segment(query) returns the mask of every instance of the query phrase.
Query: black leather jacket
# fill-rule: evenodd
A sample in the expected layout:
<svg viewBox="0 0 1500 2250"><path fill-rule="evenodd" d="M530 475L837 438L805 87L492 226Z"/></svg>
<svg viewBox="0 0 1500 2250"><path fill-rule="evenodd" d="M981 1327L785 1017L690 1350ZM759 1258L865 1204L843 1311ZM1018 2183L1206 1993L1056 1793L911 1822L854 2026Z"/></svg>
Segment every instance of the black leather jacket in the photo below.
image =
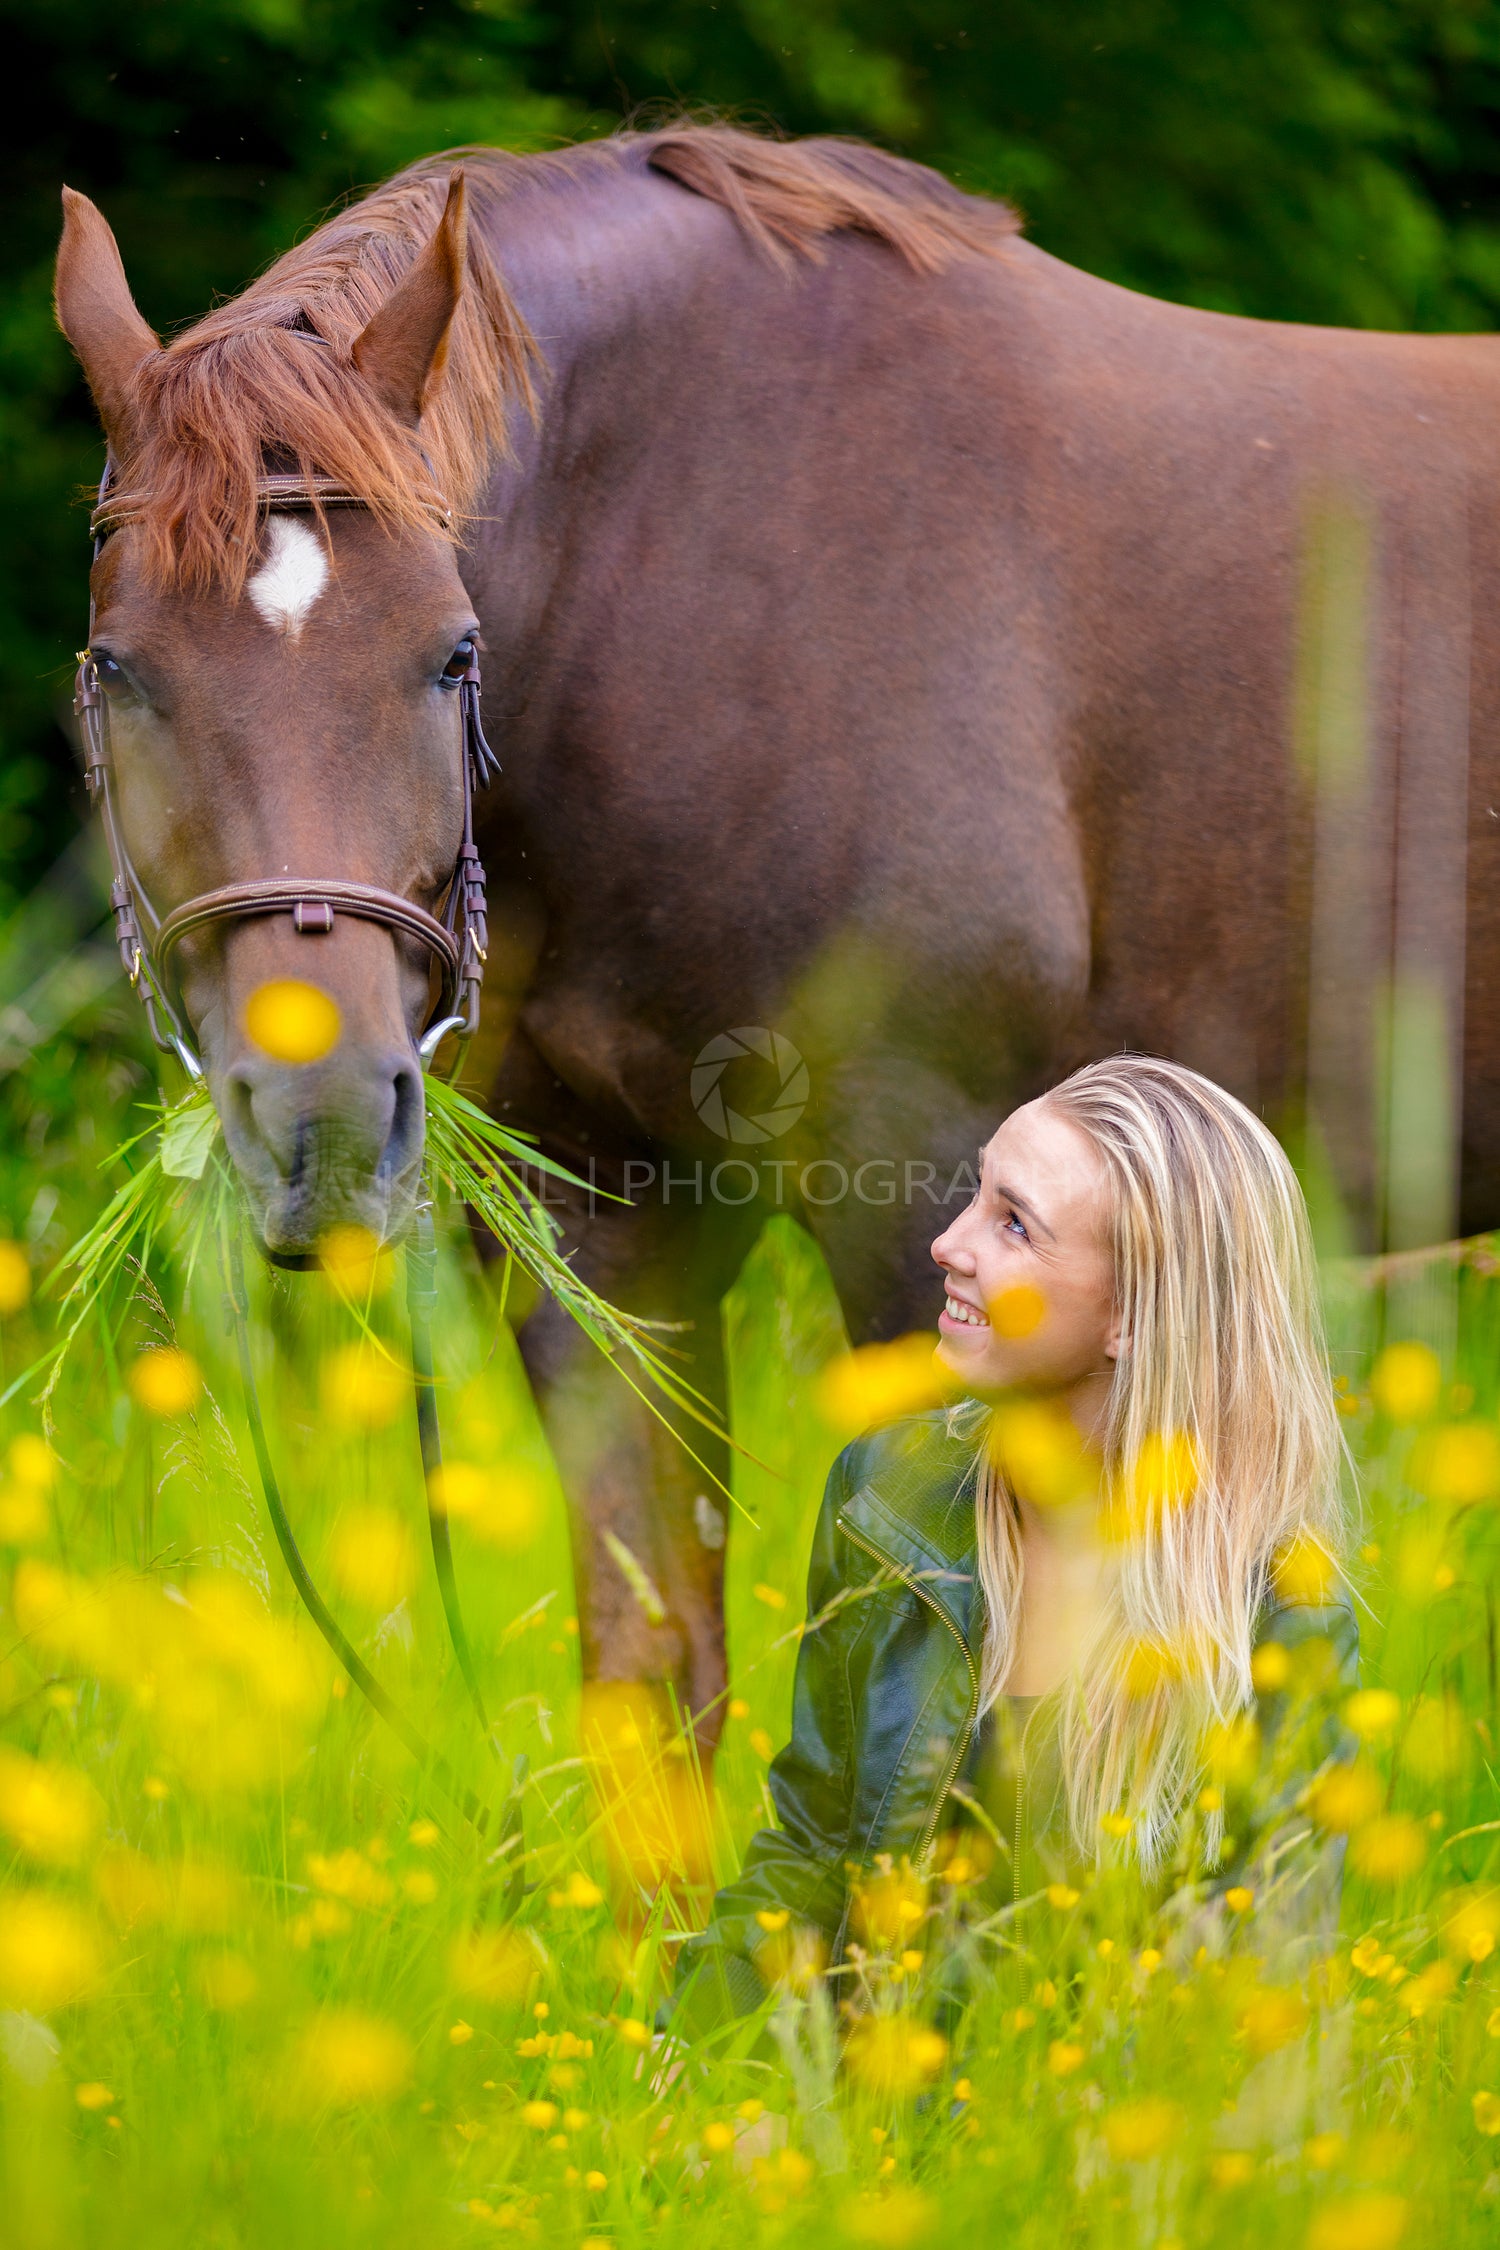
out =
<svg viewBox="0 0 1500 2250"><path fill-rule="evenodd" d="M700 2029L758 2007L768 1988L755 1960L768 1938L756 1914L789 1914L822 1933L833 1960L842 1950L852 1870L885 1853L920 1866L930 1852L977 1719L983 1612L976 1571L975 1436L940 1410L869 1433L845 1449L831 1470L813 1544L808 1583L806 1631L798 1655L791 1740L772 1763L769 1782L780 1825L751 1839L739 1877L718 1894L708 1928L684 1944L671 2019L678 2029ZM1269 1602L1260 1622L1259 1642L1326 1643L1327 1684L1337 1696L1356 1682L1357 1632L1351 1606L1342 1597L1322 1605ZM1261 1697L1261 1728L1274 1734L1284 1696ZM1323 1754L1339 1749L1337 1722L1329 1716ZM1336 1915L1338 1864L1331 1868Z"/></svg>

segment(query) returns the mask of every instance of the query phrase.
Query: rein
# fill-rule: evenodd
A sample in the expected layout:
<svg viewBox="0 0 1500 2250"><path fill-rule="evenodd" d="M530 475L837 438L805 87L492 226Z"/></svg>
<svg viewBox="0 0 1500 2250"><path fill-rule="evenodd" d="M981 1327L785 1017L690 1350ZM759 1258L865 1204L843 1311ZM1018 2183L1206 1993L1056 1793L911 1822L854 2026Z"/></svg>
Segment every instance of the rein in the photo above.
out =
<svg viewBox="0 0 1500 2250"><path fill-rule="evenodd" d="M99 809L111 866L110 902L122 965L141 1003L158 1050L176 1055L191 1079L204 1077L168 982L172 952L186 937L217 924L286 913L300 937L329 935L339 913L380 925L425 947L441 978L439 1000L415 1047L426 1070L447 1034L457 1033L458 1063L477 1027L487 939L485 874L473 837L474 796L501 768L482 728L477 651L459 678L463 831L441 916L383 888L342 878L247 880L197 895L160 916L130 861L115 801L107 706L91 647L79 652L74 707L81 729L86 789ZM293 1532L273 1465L253 1367L243 1260L237 1238L229 1247L229 1292L249 1428L269 1519L294 1587L321 1635L359 1691L482 1837L493 1826L493 1811L461 1783L354 1648L313 1582ZM430 1323L436 1300L436 1249L430 1206L420 1207L406 1260L415 1406L435 1569L455 1657L487 1745L504 1767L482 1695L458 1596L447 1515L433 1502L434 1479L442 1458ZM267 514L365 505L359 496L322 477L268 473L258 480L257 493ZM524 1840L519 1802L526 1761L519 1757L508 1783L497 1856L515 1854L504 1893L509 1910L518 1904L524 1880ZM132 520L140 502L114 490L114 463L107 459L91 521L95 562L110 534ZM452 513L436 499L431 510L446 525Z"/></svg>

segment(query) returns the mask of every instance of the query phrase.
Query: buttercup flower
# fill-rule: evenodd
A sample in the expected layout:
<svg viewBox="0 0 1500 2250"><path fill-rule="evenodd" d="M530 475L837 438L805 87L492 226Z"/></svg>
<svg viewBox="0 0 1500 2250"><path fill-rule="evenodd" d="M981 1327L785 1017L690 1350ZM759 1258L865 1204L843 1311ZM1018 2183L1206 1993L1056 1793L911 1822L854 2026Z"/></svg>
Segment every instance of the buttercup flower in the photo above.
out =
<svg viewBox="0 0 1500 2250"><path fill-rule="evenodd" d="M320 988L299 979L276 979L261 985L246 1002L243 1025L252 1042L275 1061L296 1066L322 1060L337 1044L341 1030L341 1015L335 1000Z"/></svg>

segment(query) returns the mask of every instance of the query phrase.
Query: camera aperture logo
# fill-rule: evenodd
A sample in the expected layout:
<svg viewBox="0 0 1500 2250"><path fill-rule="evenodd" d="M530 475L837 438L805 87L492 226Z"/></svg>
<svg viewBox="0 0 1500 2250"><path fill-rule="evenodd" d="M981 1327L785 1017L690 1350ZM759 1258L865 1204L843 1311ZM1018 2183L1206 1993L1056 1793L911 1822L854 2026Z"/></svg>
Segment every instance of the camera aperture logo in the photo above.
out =
<svg viewBox="0 0 1500 2250"><path fill-rule="evenodd" d="M716 1036L702 1049L691 1070L690 1093L696 1113L709 1130L736 1145L761 1145L784 1135L798 1123L811 1096L808 1068L795 1047L782 1035L762 1027L742 1027Z"/></svg>

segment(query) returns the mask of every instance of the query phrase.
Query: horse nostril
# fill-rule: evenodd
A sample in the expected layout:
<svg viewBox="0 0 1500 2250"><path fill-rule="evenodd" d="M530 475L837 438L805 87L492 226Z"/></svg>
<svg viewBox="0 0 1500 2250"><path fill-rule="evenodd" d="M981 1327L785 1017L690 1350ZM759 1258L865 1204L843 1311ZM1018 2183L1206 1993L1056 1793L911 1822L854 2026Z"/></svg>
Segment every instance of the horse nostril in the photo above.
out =
<svg viewBox="0 0 1500 2250"><path fill-rule="evenodd" d="M393 1073L393 1109L390 1129L379 1167L386 1176L398 1175L419 1159L425 1128L425 1101L422 1072L415 1063L402 1062Z"/></svg>
<svg viewBox="0 0 1500 2250"><path fill-rule="evenodd" d="M244 1147L261 1138L254 1107L254 1085L249 1075L234 1069L226 1076L221 1103L226 1136L230 1143Z"/></svg>

